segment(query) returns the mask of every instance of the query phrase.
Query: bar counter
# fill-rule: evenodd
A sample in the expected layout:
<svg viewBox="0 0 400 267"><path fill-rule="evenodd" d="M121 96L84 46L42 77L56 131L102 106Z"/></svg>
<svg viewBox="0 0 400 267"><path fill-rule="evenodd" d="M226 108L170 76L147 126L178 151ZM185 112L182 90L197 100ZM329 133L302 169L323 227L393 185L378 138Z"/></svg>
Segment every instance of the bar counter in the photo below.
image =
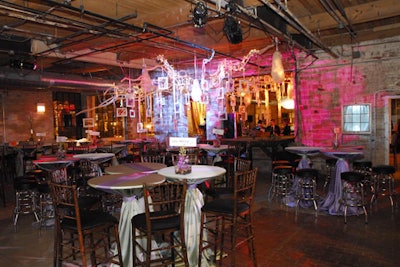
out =
<svg viewBox="0 0 400 267"><path fill-rule="evenodd" d="M282 149L295 141L295 136L275 136L273 137L245 137L229 138L225 138L221 139L221 144L240 144L246 148L246 155L249 160L253 160L252 149L254 147L258 147L262 149L269 157L273 158L274 155L280 147Z"/></svg>

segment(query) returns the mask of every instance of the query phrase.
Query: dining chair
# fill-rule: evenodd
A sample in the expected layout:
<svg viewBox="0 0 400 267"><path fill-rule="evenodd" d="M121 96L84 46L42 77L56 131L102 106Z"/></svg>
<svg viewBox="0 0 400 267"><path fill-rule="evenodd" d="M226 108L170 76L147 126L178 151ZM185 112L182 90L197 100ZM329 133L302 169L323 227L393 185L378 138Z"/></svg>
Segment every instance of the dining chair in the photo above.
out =
<svg viewBox="0 0 400 267"><path fill-rule="evenodd" d="M141 157L141 162L156 163L160 163L165 164L165 155L157 154L145 154L147 155L142 154Z"/></svg>
<svg viewBox="0 0 400 267"><path fill-rule="evenodd" d="M220 165L216 164L218 166L225 168L226 172L222 179L214 179L210 181L207 181L209 185L205 190L205 195L206 199L210 196L212 199L228 197L233 197L234 177L235 172L247 171L251 169L252 162L250 160L244 159L238 157L234 157L233 159Z"/></svg>
<svg viewBox="0 0 400 267"><path fill-rule="evenodd" d="M132 225L133 260L133 266L174 266L179 263L189 267L185 238L184 219L186 191L187 185L186 181L167 181L157 185L143 185L144 203L145 212L133 216L131 221Z"/></svg>
<svg viewBox="0 0 400 267"><path fill-rule="evenodd" d="M198 154L186 154L186 156L188 160L188 164L193 165L199 165ZM175 154L171 154L171 157L172 163L174 166L178 163L179 159L179 154L173 153Z"/></svg>
<svg viewBox="0 0 400 267"><path fill-rule="evenodd" d="M205 250L213 250L214 260L219 262L218 266L222 266L222 262L225 254L230 255L230 266L236 266L236 255L239 248L243 245L247 244L250 258L254 266L256 266L256 259L254 243L253 209L256 180L258 167L251 170L240 172L235 172L234 177L234 185L233 198L217 199L206 203L202 208L200 229L199 259L198 266L201 266L202 255Z"/></svg>
<svg viewBox="0 0 400 267"><path fill-rule="evenodd" d="M122 266L122 257L119 237L118 224L118 220L110 214L97 210L88 210L82 211L79 204L77 189L76 185L59 184L54 182L49 182L50 190L52 195L55 214L54 266L62 267L68 261L74 264L78 264L83 267L90 266L97 266L101 263L113 263ZM87 259L88 255L90 259Z"/></svg>

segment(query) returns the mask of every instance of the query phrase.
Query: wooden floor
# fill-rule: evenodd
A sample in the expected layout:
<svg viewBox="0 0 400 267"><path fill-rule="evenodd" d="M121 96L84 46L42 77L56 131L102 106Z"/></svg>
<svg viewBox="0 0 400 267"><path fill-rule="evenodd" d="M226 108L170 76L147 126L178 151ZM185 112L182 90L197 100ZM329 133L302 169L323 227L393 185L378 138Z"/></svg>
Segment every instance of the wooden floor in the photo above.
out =
<svg viewBox="0 0 400 267"><path fill-rule="evenodd" d="M378 266L383 267L399 266L400 238L400 211L398 207L392 212L388 199L384 198L378 200L378 205L371 210L369 209L369 223L365 225L363 216L352 216L348 218L348 223L344 225L343 216L333 216L321 213L315 218L313 210L302 209L296 218L293 208L285 207L280 201L267 201L267 190L270 184L270 161L262 157L256 157L253 164L259 168L256 198L255 227L256 237L255 241L258 266L266 266L277 267L286 266L290 267L327 266ZM15 233L12 222L13 194L11 189L7 191L8 206L0 208L0 266L27 267L52 267L53 243L53 228L45 229L40 232L33 224L33 215L23 215L18 222L18 229ZM237 255L237 266L251 266L247 255L247 251L244 247ZM400 172L396 172L397 193L400 192ZM229 255L223 265L229 267Z"/></svg>

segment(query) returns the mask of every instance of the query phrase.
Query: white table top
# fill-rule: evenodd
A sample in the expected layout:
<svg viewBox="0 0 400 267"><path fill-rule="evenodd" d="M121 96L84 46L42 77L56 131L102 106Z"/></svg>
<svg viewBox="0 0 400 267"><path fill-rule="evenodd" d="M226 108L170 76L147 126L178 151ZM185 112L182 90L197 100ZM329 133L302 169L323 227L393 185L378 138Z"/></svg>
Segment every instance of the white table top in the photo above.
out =
<svg viewBox="0 0 400 267"><path fill-rule="evenodd" d="M69 166L80 159L76 158L67 155L65 158L61 159L57 159L57 157L55 156L43 156L38 159L33 161L34 164L40 168L47 171L53 171L57 169L60 169Z"/></svg>
<svg viewBox="0 0 400 267"><path fill-rule="evenodd" d="M215 153L220 153L218 152L224 151L228 149L228 145L221 145L218 147L214 147L213 145L207 144L198 144L197 146L201 149Z"/></svg>
<svg viewBox="0 0 400 267"><path fill-rule="evenodd" d="M129 163L116 165L105 168L105 173L110 174L130 174L136 172L146 172L150 173L155 171L166 167L166 165L161 163L154 163L144 162L142 163Z"/></svg>
<svg viewBox="0 0 400 267"><path fill-rule="evenodd" d="M352 158L358 156L363 155L363 151L358 149L352 148L339 148L341 147L334 149L332 148L320 150L322 151L320 152L329 157L339 158Z"/></svg>
<svg viewBox="0 0 400 267"><path fill-rule="evenodd" d="M149 184L156 184L161 183L165 181L165 177L154 173L137 172L129 174L117 174L100 176L89 179L88 183L91 187L99 189L108 190L118 191L122 190L142 188L144 183Z"/></svg>
<svg viewBox="0 0 400 267"><path fill-rule="evenodd" d="M115 156L115 154L113 153L85 153L81 154L76 154L72 157L80 159L96 160L100 160L108 158L111 158Z"/></svg>
<svg viewBox="0 0 400 267"><path fill-rule="evenodd" d="M197 184L202 182L222 175L226 173L225 169L220 167L207 165L191 165L192 169L191 173L185 174L175 174L175 166L167 167L159 170L157 173L167 178L172 179L182 180L187 179L187 184Z"/></svg>
<svg viewBox="0 0 400 267"><path fill-rule="evenodd" d="M321 150L323 148L319 147L315 147L299 146L289 146L291 147L286 147L285 150L289 152L301 155L313 155L318 154Z"/></svg>

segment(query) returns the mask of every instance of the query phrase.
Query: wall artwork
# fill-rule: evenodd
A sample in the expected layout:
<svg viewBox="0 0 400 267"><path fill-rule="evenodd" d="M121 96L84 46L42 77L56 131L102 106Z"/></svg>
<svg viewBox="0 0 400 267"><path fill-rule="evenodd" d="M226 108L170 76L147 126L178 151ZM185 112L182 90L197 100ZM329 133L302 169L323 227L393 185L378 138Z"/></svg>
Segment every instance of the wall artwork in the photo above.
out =
<svg viewBox="0 0 400 267"><path fill-rule="evenodd" d="M117 115L117 117L127 117L127 108L118 108L116 109Z"/></svg>
<svg viewBox="0 0 400 267"><path fill-rule="evenodd" d="M94 126L94 119L92 118L83 118L83 127L86 128L93 128Z"/></svg>

